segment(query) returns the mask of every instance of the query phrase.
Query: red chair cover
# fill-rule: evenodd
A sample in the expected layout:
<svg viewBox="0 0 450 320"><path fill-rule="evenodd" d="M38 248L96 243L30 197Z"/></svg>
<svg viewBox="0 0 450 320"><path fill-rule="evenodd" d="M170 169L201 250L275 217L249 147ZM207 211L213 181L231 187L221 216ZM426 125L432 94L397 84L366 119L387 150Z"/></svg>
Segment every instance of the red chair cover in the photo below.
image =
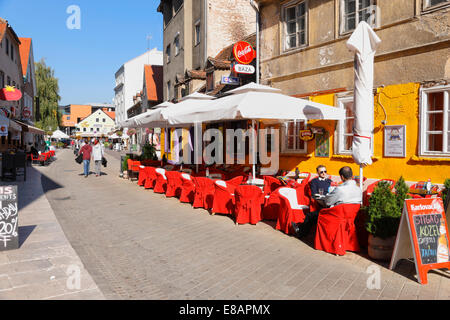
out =
<svg viewBox="0 0 450 320"><path fill-rule="evenodd" d="M229 215L234 213L235 199L234 194L236 187L232 184L228 183L224 181L215 181L214 185L215 189L214 198L213 202L212 213L216 213L225 214ZM220 185L223 182L225 186Z"/></svg>
<svg viewBox="0 0 450 320"><path fill-rule="evenodd" d="M157 177L156 174L156 168L151 166L147 167L145 167L146 177L144 185L145 190L146 189L153 189L155 185Z"/></svg>
<svg viewBox="0 0 450 320"><path fill-rule="evenodd" d="M280 210L280 198L278 192L275 191L271 193L268 199L266 199L262 213L262 219L265 220L277 220Z"/></svg>
<svg viewBox="0 0 450 320"><path fill-rule="evenodd" d="M167 180L167 187L166 194L165 192L166 197L180 197L182 189L182 187L181 172L177 171L166 171L165 173Z"/></svg>
<svg viewBox="0 0 450 320"><path fill-rule="evenodd" d="M155 170L156 176L156 182L154 188L154 192L157 193L165 193L167 188L167 179L165 175L165 171L164 169L159 168ZM158 172L158 170L164 170L164 171Z"/></svg>
<svg viewBox="0 0 450 320"><path fill-rule="evenodd" d="M147 178L147 173L145 169L145 166L144 168L140 167L138 175L138 185L140 186L144 186L146 178Z"/></svg>
<svg viewBox="0 0 450 320"><path fill-rule="evenodd" d="M227 185L233 185L235 188L239 186L243 181L244 177L242 176L237 176L233 178L227 181L226 180Z"/></svg>
<svg viewBox="0 0 450 320"><path fill-rule="evenodd" d="M278 188L283 186L283 183L278 179L274 177L270 176L263 176L264 182L264 194L267 196L271 194L278 189Z"/></svg>
<svg viewBox="0 0 450 320"><path fill-rule="evenodd" d="M192 177L194 181L195 187L195 194L193 204L193 208L203 208L207 210L211 209L213 205L214 195L215 190L214 185L214 180L204 177Z"/></svg>
<svg viewBox="0 0 450 320"><path fill-rule="evenodd" d="M191 176L188 174L183 174L182 172L181 176L182 184L181 189L182 189L180 197L180 202L185 203L193 203L195 194L195 185L193 181Z"/></svg>
<svg viewBox="0 0 450 320"><path fill-rule="evenodd" d="M236 224L245 224L249 223L255 225L261 220L261 207L264 202L264 194L260 188L256 186L248 185L241 185L236 188L235 193L235 212Z"/></svg>
<svg viewBox="0 0 450 320"><path fill-rule="evenodd" d="M291 222L299 223L303 223L305 219L305 215L304 211L309 209L305 208L299 208L298 205L299 205L298 201L297 192L295 189L291 188L283 187L285 188L279 188L277 191L279 198L280 203L276 229L281 231L287 234L293 234L293 230L291 228ZM289 200L289 198L279 192L284 189L292 190L289 195L295 198ZM297 203L292 203L293 200Z"/></svg>
<svg viewBox="0 0 450 320"><path fill-rule="evenodd" d="M312 199L310 184L310 182L308 182L304 187L303 193L305 197L305 198L302 199L305 201L306 204L307 199L309 200L310 212L312 212L319 211L321 207L313 197Z"/></svg>
<svg viewBox="0 0 450 320"><path fill-rule="evenodd" d="M360 208L360 204L342 204L331 208L323 209L321 210L318 218L317 229L315 240L315 249L339 255L345 255L346 251L351 251L358 252L360 249L358 242L356 228L354 222Z"/></svg>

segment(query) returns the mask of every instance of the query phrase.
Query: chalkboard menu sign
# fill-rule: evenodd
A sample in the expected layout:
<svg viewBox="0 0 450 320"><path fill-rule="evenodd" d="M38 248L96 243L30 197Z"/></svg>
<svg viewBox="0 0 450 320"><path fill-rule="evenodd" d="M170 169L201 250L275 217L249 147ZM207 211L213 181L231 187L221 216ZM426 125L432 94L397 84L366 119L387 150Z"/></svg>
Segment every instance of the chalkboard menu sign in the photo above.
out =
<svg viewBox="0 0 450 320"><path fill-rule="evenodd" d="M441 225L444 221L441 214L430 214L428 215L413 215L413 219L419 247L419 251L422 264L430 264L438 262L438 246L440 246L440 251L448 251L448 240L446 236L445 225L443 229L443 234L441 231ZM447 260L442 262L448 261L448 253L447 256ZM444 248L441 248L443 244Z"/></svg>
<svg viewBox="0 0 450 320"><path fill-rule="evenodd" d="M0 251L4 251L18 249L19 244L18 237L18 191L17 186L0 186Z"/></svg>
<svg viewBox="0 0 450 320"><path fill-rule="evenodd" d="M404 259L408 259L414 257L418 279L421 284L427 284L427 272L433 269L450 268L450 256L448 234L448 230L443 203L441 198L425 198L423 199L415 199L405 200L404 207L391 262L390 269L394 268L399 260Z"/></svg>

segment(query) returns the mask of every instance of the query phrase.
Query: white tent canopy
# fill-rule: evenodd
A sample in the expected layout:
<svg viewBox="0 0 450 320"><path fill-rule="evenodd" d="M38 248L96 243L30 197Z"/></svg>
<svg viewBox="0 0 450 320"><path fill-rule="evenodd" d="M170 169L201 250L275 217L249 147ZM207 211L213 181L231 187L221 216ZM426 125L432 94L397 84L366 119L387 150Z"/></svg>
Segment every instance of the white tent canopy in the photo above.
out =
<svg viewBox="0 0 450 320"><path fill-rule="evenodd" d="M66 134L59 130L54 131L51 137L53 139L69 139L70 137Z"/></svg>
<svg viewBox="0 0 450 320"><path fill-rule="evenodd" d="M291 120L311 120L315 119L334 120L341 120L345 119L345 110L281 94L279 90L267 86L251 83L231 91L231 95L220 98L203 105L199 104L193 104L188 108L171 109L177 111L172 113L166 113L166 118L170 125L179 125L187 123L195 123L216 121L245 119L258 120L272 122L283 122Z"/></svg>
<svg viewBox="0 0 450 320"><path fill-rule="evenodd" d="M138 127L167 127L172 125L168 120L171 116L180 112L189 112L194 109L203 106L209 105L214 98L214 97L196 92L192 94L185 97L178 103L170 106L166 108L161 108L147 112L147 115L139 120ZM192 124L191 122L180 122L175 124L179 126Z"/></svg>
<svg viewBox="0 0 450 320"><path fill-rule="evenodd" d="M151 117L152 114L157 113L159 114L160 110L157 109L161 109L169 107L173 105L175 105L174 104L168 101L166 101L162 103L155 106L151 109L134 117L127 120L128 122L126 123L128 128L136 128L145 127L142 125L142 121L148 117Z"/></svg>

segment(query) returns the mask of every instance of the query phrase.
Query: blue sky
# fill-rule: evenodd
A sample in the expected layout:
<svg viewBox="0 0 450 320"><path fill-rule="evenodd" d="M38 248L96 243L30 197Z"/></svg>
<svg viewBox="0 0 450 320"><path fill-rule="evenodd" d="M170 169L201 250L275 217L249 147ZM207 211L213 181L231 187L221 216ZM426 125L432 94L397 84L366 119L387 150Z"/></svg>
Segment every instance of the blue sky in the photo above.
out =
<svg viewBox="0 0 450 320"><path fill-rule="evenodd" d="M111 103L114 93L115 73L123 63L145 52L148 46L147 35L151 36L150 49L155 48L162 50L163 33L162 14L156 11L159 1L155 0L110 1L100 0L0 0L0 16L9 22L19 37L31 37L33 42L35 62L45 57L46 64L55 70L55 74L59 81L61 101L60 105L75 104L82 104L92 102L104 102ZM71 14L67 13L67 8L72 5L77 5L81 11L81 30L71 30L67 28L66 23Z"/></svg>

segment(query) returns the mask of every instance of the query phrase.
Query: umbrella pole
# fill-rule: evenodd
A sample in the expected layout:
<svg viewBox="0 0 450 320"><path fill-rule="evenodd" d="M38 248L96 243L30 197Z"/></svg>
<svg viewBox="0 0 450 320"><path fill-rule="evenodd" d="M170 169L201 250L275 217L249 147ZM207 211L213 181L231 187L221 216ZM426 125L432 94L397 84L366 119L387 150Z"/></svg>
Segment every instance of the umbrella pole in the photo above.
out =
<svg viewBox="0 0 450 320"><path fill-rule="evenodd" d="M360 168L359 181L361 192L363 191L363 167L361 164Z"/></svg>
<svg viewBox="0 0 450 320"><path fill-rule="evenodd" d="M252 120L253 137L252 141L253 139L253 164L252 169L253 175L253 179L256 179L256 148L256 136L255 132L256 130L255 126L256 122L255 120Z"/></svg>

